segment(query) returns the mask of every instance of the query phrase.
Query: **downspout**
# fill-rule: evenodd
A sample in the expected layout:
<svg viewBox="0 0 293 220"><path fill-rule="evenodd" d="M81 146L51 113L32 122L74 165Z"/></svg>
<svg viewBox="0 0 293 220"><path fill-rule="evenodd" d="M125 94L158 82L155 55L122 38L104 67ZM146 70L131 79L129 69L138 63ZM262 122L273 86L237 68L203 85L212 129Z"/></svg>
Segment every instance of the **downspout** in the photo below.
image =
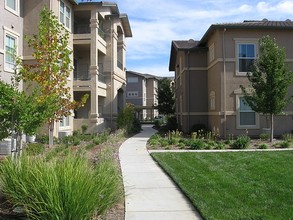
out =
<svg viewBox="0 0 293 220"><path fill-rule="evenodd" d="M226 85L226 64L225 47L225 36L226 28L223 29L222 44L223 66L223 89L224 97L223 101L224 109L223 107L224 115L224 120L223 125L224 133L224 137L226 140L227 132L227 124L226 119L227 121L226 108L226 94L227 90Z"/></svg>
<svg viewBox="0 0 293 220"><path fill-rule="evenodd" d="M190 80L190 52L188 49L187 54L187 65L188 81L188 124L187 122L188 126L188 133L190 130L190 83L191 85Z"/></svg>

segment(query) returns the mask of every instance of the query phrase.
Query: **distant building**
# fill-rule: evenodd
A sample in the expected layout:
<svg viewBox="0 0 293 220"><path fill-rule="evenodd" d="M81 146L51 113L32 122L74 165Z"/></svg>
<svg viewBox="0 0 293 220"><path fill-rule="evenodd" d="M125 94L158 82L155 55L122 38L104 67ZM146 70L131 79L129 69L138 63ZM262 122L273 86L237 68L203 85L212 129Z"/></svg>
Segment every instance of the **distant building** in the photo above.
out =
<svg viewBox="0 0 293 220"><path fill-rule="evenodd" d="M148 74L144 74L132 71L126 71L127 84L126 87L126 102L134 104L137 110L137 116L140 120L151 119L158 115L158 110L154 107L158 105L157 95L158 81L160 77Z"/></svg>

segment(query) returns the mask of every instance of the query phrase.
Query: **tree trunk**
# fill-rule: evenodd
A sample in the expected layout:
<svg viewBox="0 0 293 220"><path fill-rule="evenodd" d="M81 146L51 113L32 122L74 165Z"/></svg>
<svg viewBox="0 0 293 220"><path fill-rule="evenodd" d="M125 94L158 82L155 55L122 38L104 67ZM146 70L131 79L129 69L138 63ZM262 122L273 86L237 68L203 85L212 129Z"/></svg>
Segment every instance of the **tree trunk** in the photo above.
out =
<svg viewBox="0 0 293 220"><path fill-rule="evenodd" d="M51 121L49 124L49 148L53 147L53 137L54 125L54 121Z"/></svg>
<svg viewBox="0 0 293 220"><path fill-rule="evenodd" d="M16 140L16 152L15 156L17 157L21 156L22 146L22 133L17 133Z"/></svg>
<svg viewBox="0 0 293 220"><path fill-rule="evenodd" d="M269 115L271 116L271 130L270 134L271 132L270 137L270 141L272 144L273 140L274 135L273 137L274 133L274 121L273 114Z"/></svg>

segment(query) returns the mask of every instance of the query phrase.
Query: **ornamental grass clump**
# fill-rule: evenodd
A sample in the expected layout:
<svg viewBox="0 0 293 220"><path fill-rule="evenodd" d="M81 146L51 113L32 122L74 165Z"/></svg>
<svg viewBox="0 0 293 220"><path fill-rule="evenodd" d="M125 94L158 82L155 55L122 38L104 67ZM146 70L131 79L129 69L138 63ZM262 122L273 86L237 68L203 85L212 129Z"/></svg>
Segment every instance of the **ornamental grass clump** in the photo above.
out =
<svg viewBox="0 0 293 220"><path fill-rule="evenodd" d="M236 140L231 144L233 145L231 145L233 149L245 149L249 147L250 141L250 137L246 135L242 135L238 136Z"/></svg>
<svg viewBox="0 0 293 220"><path fill-rule="evenodd" d="M107 209L121 198L120 177L114 164L106 154L100 157L98 165L94 166L82 155L70 153L65 157L51 160L48 162L43 156L31 157L24 155L16 160L7 159L0 165L0 180L2 192L13 205L22 207L25 211L28 219L44 219L48 220L65 219L79 220L86 219L91 219L92 215L104 213Z"/></svg>

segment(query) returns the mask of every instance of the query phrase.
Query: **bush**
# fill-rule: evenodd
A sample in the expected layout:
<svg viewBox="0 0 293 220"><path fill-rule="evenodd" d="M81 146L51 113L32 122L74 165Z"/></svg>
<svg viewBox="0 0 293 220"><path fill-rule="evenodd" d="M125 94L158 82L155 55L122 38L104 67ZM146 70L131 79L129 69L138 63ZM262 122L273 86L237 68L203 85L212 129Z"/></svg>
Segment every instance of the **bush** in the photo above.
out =
<svg viewBox="0 0 293 220"><path fill-rule="evenodd" d="M49 139L48 135L37 135L36 138L36 142L39 142L43 144L48 144L49 143Z"/></svg>
<svg viewBox="0 0 293 220"><path fill-rule="evenodd" d="M165 128L167 131L174 131L178 129L178 126L176 116L171 116L167 118L167 122Z"/></svg>
<svg viewBox="0 0 293 220"><path fill-rule="evenodd" d="M265 141L269 140L270 136L270 134L265 133L261 133L259 136L259 138L264 141Z"/></svg>
<svg viewBox="0 0 293 220"><path fill-rule="evenodd" d="M45 150L45 145L42 143L28 143L26 147L25 146L25 151L28 155L32 155L32 156L40 154L44 152Z"/></svg>
<svg viewBox="0 0 293 220"><path fill-rule="evenodd" d="M204 149L206 147L206 143L201 139L194 139L196 140L192 140L190 144L190 148L192 149L201 150L199 149Z"/></svg>
<svg viewBox="0 0 293 220"><path fill-rule="evenodd" d="M191 129L192 134L194 132L198 132L202 130L202 131L207 132L208 131L205 125L203 124L199 124L201 123L197 124L194 124Z"/></svg>
<svg viewBox="0 0 293 220"><path fill-rule="evenodd" d="M119 114L117 119L117 123L118 129L125 129L127 133L128 134L132 134L137 133L141 131L141 125L139 120L135 118L135 108L133 104L127 103L125 107L123 109Z"/></svg>
<svg viewBox="0 0 293 220"><path fill-rule="evenodd" d="M289 148L290 146L290 142L288 141L284 141L280 143L280 147L283 148Z"/></svg>
<svg viewBox="0 0 293 220"><path fill-rule="evenodd" d="M85 134L88 128L88 126L87 125L83 125L81 126L82 132L82 134Z"/></svg>
<svg viewBox="0 0 293 220"><path fill-rule="evenodd" d="M13 205L24 207L27 212L29 219L44 219L48 220L63 219L90 219L95 213L102 214L110 207L121 198L120 179L115 166L109 158L104 156L99 159L99 164L94 168L83 156L70 154L59 160L53 160L48 162L42 157L32 158L28 156L24 155L17 160L13 161L10 159L5 160L1 165L0 170L1 189L5 195Z"/></svg>
<svg viewBox="0 0 293 220"><path fill-rule="evenodd" d="M268 147L268 145L264 143L261 144L257 147L260 149L267 149Z"/></svg>
<svg viewBox="0 0 293 220"><path fill-rule="evenodd" d="M292 142L293 140L293 135L289 133L284 134L282 135L282 139L285 141Z"/></svg>
<svg viewBox="0 0 293 220"><path fill-rule="evenodd" d="M216 143L216 144L215 148L218 149L225 149L226 145L224 142L220 142Z"/></svg>
<svg viewBox="0 0 293 220"><path fill-rule="evenodd" d="M250 143L250 137L249 137L246 135L241 135L239 136L238 136L236 140L232 143L232 148L237 149L244 149L248 148L248 147Z"/></svg>

